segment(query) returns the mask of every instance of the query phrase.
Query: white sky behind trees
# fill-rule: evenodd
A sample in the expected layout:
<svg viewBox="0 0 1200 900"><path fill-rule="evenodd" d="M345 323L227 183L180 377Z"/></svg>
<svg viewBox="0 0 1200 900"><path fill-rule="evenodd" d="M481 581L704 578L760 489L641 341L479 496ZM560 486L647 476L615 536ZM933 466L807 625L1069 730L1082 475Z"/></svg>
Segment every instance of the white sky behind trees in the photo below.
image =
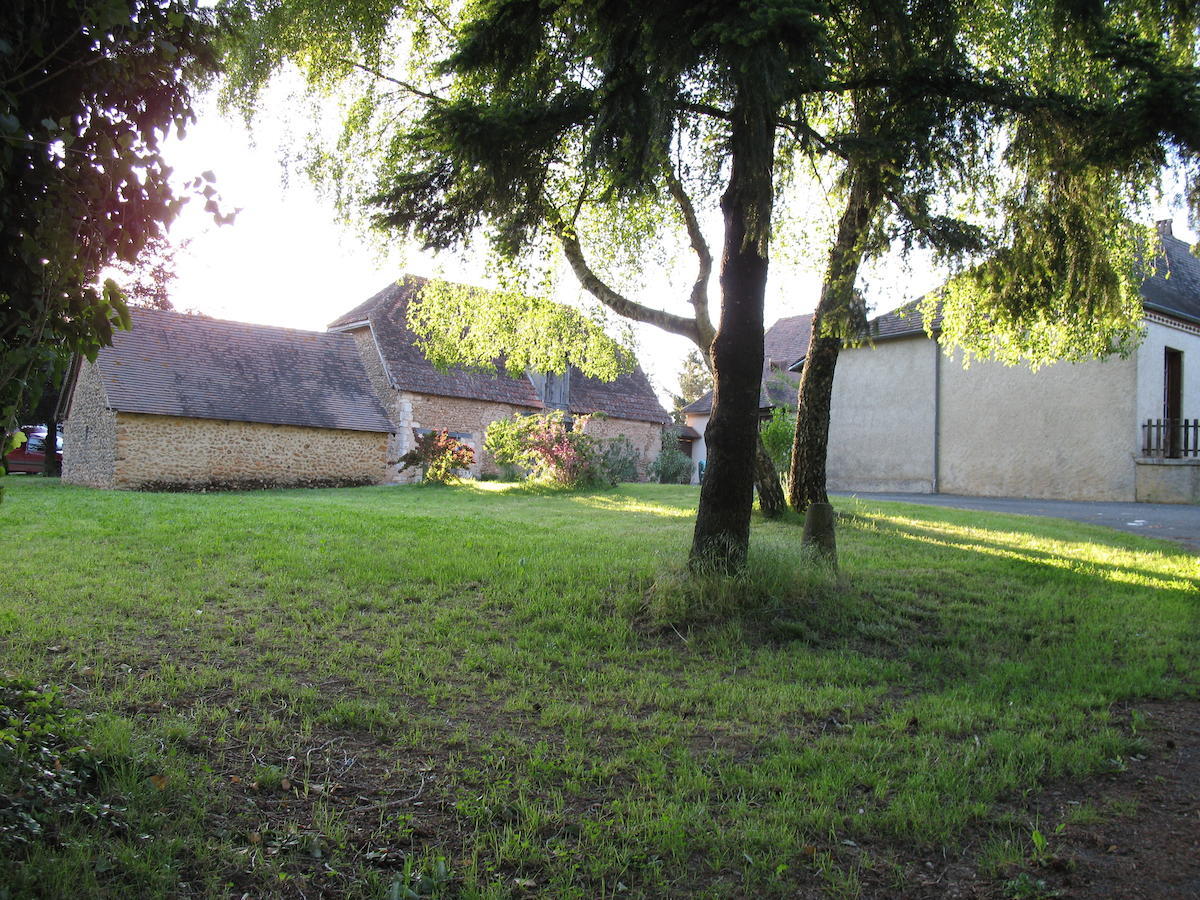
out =
<svg viewBox="0 0 1200 900"><path fill-rule="evenodd" d="M233 225L217 226L198 200L190 202L170 231L170 242L179 247L172 300L178 310L194 309L217 318L322 331L329 322L406 273L486 285L481 254L433 254L396 247L385 257L360 235L338 222L331 201L320 196L304 175L287 171L286 159L299 139L282 116L261 115L252 132L235 117L220 114L212 98L199 105L199 120L183 139L171 138L168 155L181 183L210 169L215 175L223 210L242 209ZM774 247L768 289L766 326L781 317L811 312L817 303L823 255L809 261L783 246ZM917 257L910 265L891 259L872 266L861 282L871 307L884 312L937 286L942 276ZM676 391L682 358L693 347L687 340L645 325L634 327L640 361L669 409L668 392ZM635 298L686 314L685 293L650 275L647 290ZM776 208L776 218L803 219L820 196ZM691 249L681 245L679 266L684 273L695 271ZM564 300L580 295L569 273L562 280ZM714 321L719 314L716 271L710 284ZM719 222L713 222L708 235L715 254L719 252ZM1180 216L1175 223L1175 235L1193 241ZM1164 203L1154 217L1171 217Z"/></svg>

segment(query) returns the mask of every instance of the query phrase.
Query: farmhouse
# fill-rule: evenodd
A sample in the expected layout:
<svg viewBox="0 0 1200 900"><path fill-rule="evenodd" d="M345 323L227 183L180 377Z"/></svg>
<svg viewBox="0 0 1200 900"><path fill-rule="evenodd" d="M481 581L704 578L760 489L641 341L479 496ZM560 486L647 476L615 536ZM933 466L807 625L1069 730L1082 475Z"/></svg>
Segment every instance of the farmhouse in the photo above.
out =
<svg viewBox="0 0 1200 900"><path fill-rule="evenodd" d="M102 349L94 363L75 360L64 393L64 481L106 488L183 489L383 483L403 479L396 463L423 429L445 429L476 450L475 476L495 470L482 445L489 423L515 414L561 409L574 416L590 415L586 431L602 441L624 435L637 453L642 475L661 448L662 427L670 421L640 368L607 384L570 370L560 376L491 374L457 369L439 372L421 353L407 324L407 304L425 280L408 276L337 319L327 332L310 332L224 321L155 310L132 310L133 330L115 334L113 347Z"/></svg>
<svg viewBox="0 0 1200 900"><path fill-rule="evenodd" d="M624 435L638 453L642 475L660 451L663 426L671 422L640 367L608 384L571 369L562 375L527 374L518 378L455 368L442 373L423 356L407 323L407 305L427 281L408 275L335 320L329 327L332 332L353 336L374 389L395 425L388 458L397 460L409 447L415 435L424 429L446 429L477 451L473 474L494 472L496 468L482 447L487 425L508 416L560 409L574 416L593 415L585 430L602 441Z"/></svg>
<svg viewBox="0 0 1200 900"><path fill-rule="evenodd" d="M63 480L103 488L153 489L378 483L387 478L386 451L392 425L372 391L353 340L343 335L252 325L148 309L134 309L132 330L115 333L113 346L102 350L94 363L76 360L70 374L61 415L65 422Z"/></svg>
<svg viewBox="0 0 1200 900"><path fill-rule="evenodd" d="M937 343L937 321L929 338L915 303L878 317L871 324L871 344L842 350L834 382L829 436L828 483L831 490L927 492L1057 499L1200 503L1200 451L1197 447L1200 413L1200 264L1186 243L1173 236L1169 221L1158 224L1162 250L1154 274L1142 284L1144 340L1131 357L1056 364L1036 371L979 360L964 370L960 359L946 357ZM787 367L798 374L805 350Z"/></svg>

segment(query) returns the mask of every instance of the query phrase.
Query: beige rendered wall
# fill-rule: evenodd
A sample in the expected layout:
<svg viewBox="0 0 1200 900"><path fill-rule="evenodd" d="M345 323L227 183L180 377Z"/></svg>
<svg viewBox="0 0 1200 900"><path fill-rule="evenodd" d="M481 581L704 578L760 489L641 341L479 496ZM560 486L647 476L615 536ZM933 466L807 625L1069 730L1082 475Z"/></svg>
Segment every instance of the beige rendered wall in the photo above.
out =
<svg viewBox="0 0 1200 900"><path fill-rule="evenodd" d="M131 489L217 488L379 483L385 481L387 435L382 433L124 413L117 413L114 487Z"/></svg>
<svg viewBox="0 0 1200 900"><path fill-rule="evenodd" d="M117 434L117 414L107 407L107 398L99 372L93 363L82 360L77 377L63 434L63 481L99 488L112 488L114 484Z"/></svg>
<svg viewBox="0 0 1200 900"><path fill-rule="evenodd" d="M1135 499L1135 436L1131 426L1135 419L1135 359L1058 363L1033 372L1023 366L1008 367L994 362L975 362L965 371L958 359L942 359L940 491L967 495L1130 501Z"/></svg>
<svg viewBox="0 0 1200 900"><path fill-rule="evenodd" d="M830 490L926 492L933 491L934 417L934 380L936 344L922 335L843 350L839 356L833 388L827 466L827 483Z"/></svg>

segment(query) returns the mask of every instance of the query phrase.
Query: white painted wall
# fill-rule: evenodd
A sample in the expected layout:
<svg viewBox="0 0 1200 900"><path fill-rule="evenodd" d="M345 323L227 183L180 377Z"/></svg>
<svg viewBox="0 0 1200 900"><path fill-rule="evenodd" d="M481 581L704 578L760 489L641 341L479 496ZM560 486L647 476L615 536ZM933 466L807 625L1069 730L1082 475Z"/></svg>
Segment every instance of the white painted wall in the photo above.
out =
<svg viewBox="0 0 1200 900"><path fill-rule="evenodd" d="M708 415L685 414L685 423L695 429L702 436L693 442L692 449L692 469L691 484L699 484L699 463L707 460L707 450L704 435L709 419Z"/></svg>
<svg viewBox="0 0 1200 900"><path fill-rule="evenodd" d="M1146 336L1137 353L1137 391L1136 422L1138 426L1148 420L1163 417L1164 387L1164 350L1168 347L1183 351L1183 377L1182 402L1184 418L1200 418L1200 333L1194 333L1182 325L1175 327L1157 322L1145 322ZM1137 439L1140 448L1140 426Z"/></svg>
<svg viewBox="0 0 1200 900"><path fill-rule="evenodd" d="M840 355L833 391L827 479L831 490L862 491L945 492L971 495L1133 501L1136 493L1136 459L1141 453L1141 421L1162 416L1163 350L1167 346L1184 351L1183 410L1186 418L1200 418L1200 332L1146 321L1146 338L1132 358L1057 364L1038 370L977 361L964 371L959 359L941 357L934 342L923 336L882 341L873 347L847 348ZM698 463L708 457L702 438L693 446L693 484L697 481ZM703 435L709 416L687 416L687 423ZM935 474L935 419L938 423Z"/></svg>
<svg viewBox="0 0 1200 900"><path fill-rule="evenodd" d="M934 380L936 345L924 335L878 342L874 347L847 348L840 353L833 387L827 470L828 487L833 490L927 492L933 491L934 405Z"/></svg>

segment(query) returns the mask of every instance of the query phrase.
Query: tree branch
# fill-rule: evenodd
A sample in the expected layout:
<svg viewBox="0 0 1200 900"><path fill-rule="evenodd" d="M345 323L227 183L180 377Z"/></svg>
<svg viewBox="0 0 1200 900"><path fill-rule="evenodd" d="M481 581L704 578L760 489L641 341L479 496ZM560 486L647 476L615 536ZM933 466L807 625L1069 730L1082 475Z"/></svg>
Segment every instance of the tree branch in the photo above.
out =
<svg viewBox="0 0 1200 900"><path fill-rule="evenodd" d="M679 206L684 219L692 247L698 258L698 271L689 298L695 312L695 323L702 351L706 353L716 335L709 313L707 287L711 275L713 259L699 224L694 207L681 182L673 171L667 170L666 177L668 189Z"/></svg>
<svg viewBox="0 0 1200 900"><path fill-rule="evenodd" d="M442 104L448 102L445 98L431 92L421 89L410 83L386 74L362 63L342 58L337 61L343 64L358 69L379 79L397 85L409 93L438 104Z"/></svg>
<svg viewBox="0 0 1200 900"><path fill-rule="evenodd" d="M700 345L700 333L695 319L673 314L632 301L605 284L587 264L575 229L566 223L555 208L547 207L546 222L560 242L573 271L582 286L600 302L620 315L638 322L650 324L669 332L681 335Z"/></svg>

